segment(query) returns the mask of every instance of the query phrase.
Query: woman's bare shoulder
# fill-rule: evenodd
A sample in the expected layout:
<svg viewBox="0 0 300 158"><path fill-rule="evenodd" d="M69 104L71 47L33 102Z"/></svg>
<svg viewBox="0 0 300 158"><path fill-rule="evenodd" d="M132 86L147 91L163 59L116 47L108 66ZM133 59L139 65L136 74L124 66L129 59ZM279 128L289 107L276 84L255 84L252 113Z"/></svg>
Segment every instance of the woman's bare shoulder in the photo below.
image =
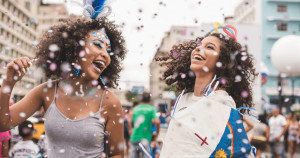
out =
<svg viewBox="0 0 300 158"><path fill-rule="evenodd" d="M117 96L110 91L111 90L106 90L104 95L103 102L103 107L105 110L117 112L122 111L122 106L120 101Z"/></svg>

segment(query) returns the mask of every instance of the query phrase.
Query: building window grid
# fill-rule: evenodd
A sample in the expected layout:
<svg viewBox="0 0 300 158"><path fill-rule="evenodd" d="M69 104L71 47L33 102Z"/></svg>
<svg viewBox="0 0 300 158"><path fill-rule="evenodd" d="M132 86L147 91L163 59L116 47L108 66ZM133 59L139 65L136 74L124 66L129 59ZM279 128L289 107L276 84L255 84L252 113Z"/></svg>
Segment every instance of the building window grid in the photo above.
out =
<svg viewBox="0 0 300 158"><path fill-rule="evenodd" d="M283 5L279 4L281 5L277 5L277 12L287 12L287 5Z"/></svg>
<svg viewBox="0 0 300 158"><path fill-rule="evenodd" d="M288 29L288 24L286 23L279 23L275 24L277 25L277 30L280 31L287 31Z"/></svg>
<svg viewBox="0 0 300 158"><path fill-rule="evenodd" d="M34 40L34 35L33 35L29 32L24 29L20 28L22 29L20 29L23 35L24 32L25 37L31 40ZM5 23L10 23L8 24L12 26L12 28L15 28L13 27L19 24L16 24L16 23L12 21L8 21L8 16L5 16L4 14L4 19L7 19L3 21L7 22ZM32 36L32 38L29 37ZM10 38L9 40L11 40ZM8 35L8 32L7 33Z"/></svg>

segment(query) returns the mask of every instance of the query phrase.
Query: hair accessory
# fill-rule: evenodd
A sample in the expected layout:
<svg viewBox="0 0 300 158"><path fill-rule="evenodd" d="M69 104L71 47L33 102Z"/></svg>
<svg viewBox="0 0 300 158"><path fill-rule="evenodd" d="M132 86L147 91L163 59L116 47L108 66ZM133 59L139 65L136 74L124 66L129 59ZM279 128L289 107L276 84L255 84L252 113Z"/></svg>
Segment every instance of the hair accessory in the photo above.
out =
<svg viewBox="0 0 300 158"><path fill-rule="evenodd" d="M83 11L83 15L87 17L89 17L93 19L99 18L107 16L111 14L111 7L107 5L105 5L106 0L83 0L83 4L84 6Z"/></svg>
<svg viewBox="0 0 300 158"><path fill-rule="evenodd" d="M218 22L215 22L214 25L214 30L213 28L210 32L209 30L209 33L213 33L214 32L219 33L219 29L223 29L223 30L226 34L232 38L235 38L233 39L238 40L236 39L237 35L237 31L235 27L231 25L227 25L223 26Z"/></svg>
<svg viewBox="0 0 300 158"><path fill-rule="evenodd" d="M237 35L237 31L235 27L231 25L225 25L225 27L223 29L224 32L228 35L236 40ZM228 28L232 29L234 31L234 35L231 31L231 33L227 31Z"/></svg>
<svg viewBox="0 0 300 158"><path fill-rule="evenodd" d="M219 33L218 28L218 26L222 26L219 22L215 22L214 24L214 28L216 33Z"/></svg>
<svg viewBox="0 0 300 158"><path fill-rule="evenodd" d="M82 69L78 69L72 68L73 71L76 76L78 77L81 70Z"/></svg>

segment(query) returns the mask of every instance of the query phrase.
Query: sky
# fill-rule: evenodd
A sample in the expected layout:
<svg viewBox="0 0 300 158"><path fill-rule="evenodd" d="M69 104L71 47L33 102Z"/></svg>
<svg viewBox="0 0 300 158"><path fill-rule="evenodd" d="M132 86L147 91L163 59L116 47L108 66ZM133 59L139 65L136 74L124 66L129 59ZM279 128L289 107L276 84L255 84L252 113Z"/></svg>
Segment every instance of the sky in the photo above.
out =
<svg viewBox="0 0 300 158"><path fill-rule="evenodd" d="M122 32L125 40L128 53L123 63L124 70L121 73L120 83L119 87L123 90L130 89L133 85L144 86L147 90L149 87L149 78L151 74L149 72L149 66L160 44L162 39L166 34L170 30L171 26L199 26L203 23L211 23L218 22L222 23L224 20L224 16L228 16L233 15L234 9L243 0L107 0L106 4L111 6L112 10L112 14L108 18L115 21L116 24L123 25ZM78 5L78 3L82 3L82 0L64 0L69 12L75 14L82 15L82 6ZM48 3L62 2L62 0L44 0L44 2ZM137 30L138 26L143 28Z"/></svg>

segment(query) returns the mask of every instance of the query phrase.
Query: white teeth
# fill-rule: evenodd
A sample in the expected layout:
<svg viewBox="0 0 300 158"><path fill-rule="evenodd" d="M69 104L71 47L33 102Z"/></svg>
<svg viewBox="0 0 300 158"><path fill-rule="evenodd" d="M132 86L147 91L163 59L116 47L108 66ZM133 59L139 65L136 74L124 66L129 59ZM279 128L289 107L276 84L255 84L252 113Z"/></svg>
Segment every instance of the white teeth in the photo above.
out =
<svg viewBox="0 0 300 158"><path fill-rule="evenodd" d="M197 59L204 60L204 59L202 56L198 55L194 55L194 59L199 60Z"/></svg>
<svg viewBox="0 0 300 158"><path fill-rule="evenodd" d="M97 72L101 73L101 71L96 65L92 64L96 71L99 71Z"/></svg>
<svg viewBox="0 0 300 158"><path fill-rule="evenodd" d="M100 65L105 66L105 63L102 61L94 61L97 63L102 64Z"/></svg>

